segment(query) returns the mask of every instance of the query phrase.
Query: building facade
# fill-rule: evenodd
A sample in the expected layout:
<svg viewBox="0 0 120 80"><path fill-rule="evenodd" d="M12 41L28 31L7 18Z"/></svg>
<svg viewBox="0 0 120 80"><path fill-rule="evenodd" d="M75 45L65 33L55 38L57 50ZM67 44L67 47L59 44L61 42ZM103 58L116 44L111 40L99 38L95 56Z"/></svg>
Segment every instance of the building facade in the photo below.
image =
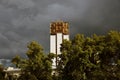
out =
<svg viewBox="0 0 120 80"><path fill-rule="evenodd" d="M58 64L59 59L60 60L57 56L57 55L61 54L60 49L62 42L64 39L69 40L69 26L67 22L59 21L55 21L57 22L51 22L50 27L50 53L54 53L56 56L53 60L52 67L53 69L57 69L56 68Z"/></svg>

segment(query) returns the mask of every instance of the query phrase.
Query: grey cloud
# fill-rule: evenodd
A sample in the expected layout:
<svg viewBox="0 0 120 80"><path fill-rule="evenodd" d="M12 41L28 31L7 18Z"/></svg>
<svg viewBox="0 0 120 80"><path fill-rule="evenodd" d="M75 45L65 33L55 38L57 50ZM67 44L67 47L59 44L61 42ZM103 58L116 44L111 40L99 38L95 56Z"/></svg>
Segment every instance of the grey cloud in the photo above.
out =
<svg viewBox="0 0 120 80"><path fill-rule="evenodd" d="M119 11L120 4L119 6L120 2L119 0L111 1L113 0L104 0L106 1L102 0L98 1L94 0L91 0L91 2L89 6L86 10L82 16L81 20L79 17L75 19L73 23L76 27L78 26L78 29L77 27L76 29L76 33L81 32L79 33L84 33L88 35L90 35L94 33L101 34L102 34L112 29L115 30L120 30L120 21L119 23L120 19L120 9ZM89 31L86 31L87 30Z"/></svg>
<svg viewBox="0 0 120 80"><path fill-rule="evenodd" d="M86 35L90 35L94 33L101 34L102 34L111 29L113 29L120 30L120 9L119 11L120 4L119 6L120 2L119 0L102 0L98 1L94 0L0 0L0 52L0 58L10 58L18 54L24 57L27 49L26 47L27 43L33 40L35 40L37 41L44 47L45 51L45 52L49 52L49 26L50 22L57 20L61 20L68 21L70 24L70 33L71 37L78 33L83 33Z"/></svg>
<svg viewBox="0 0 120 80"><path fill-rule="evenodd" d="M65 19L63 18L69 18L77 14L78 13L74 13L75 11L72 7L68 7L63 5L57 4L51 4L53 5L49 5L47 9L47 12L49 16L54 17L59 19L61 18Z"/></svg>
<svg viewBox="0 0 120 80"><path fill-rule="evenodd" d="M19 9L31 8L32 7L35 5L33 1L31 0L3 0L1 1L4 5L5 4L9 6L15 6Z"/></svg>

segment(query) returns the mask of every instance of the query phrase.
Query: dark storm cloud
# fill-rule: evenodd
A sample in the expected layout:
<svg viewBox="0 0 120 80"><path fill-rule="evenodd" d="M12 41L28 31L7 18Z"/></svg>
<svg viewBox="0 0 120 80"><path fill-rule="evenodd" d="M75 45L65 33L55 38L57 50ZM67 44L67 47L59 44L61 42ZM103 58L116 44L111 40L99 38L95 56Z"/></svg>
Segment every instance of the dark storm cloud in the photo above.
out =
<svg viewBox="0 0 120 80"><path fill-rule="evenodd" d="M92 0L0 0L0 58L10 58L16 55L26 56L25 55L25 53L27 49L26 47L27 43L33 40L38 41L44 48L46 52L49 52L49 26L50 22L58 20L64 20L69 22L70 23L71 35L72 36L76 34L77 33L83 33L87 35L91 35L92 33L96 33L101 34L105 32L110 29L116 29L120 30L119 26L120 24L120 9L119 11L120 5L120 1L118 0Z"/></svg>
<svg viewBox="0 0 120 80"><path fill-rule="evenodd" d="M83 16L82 21L81 19L82 23L80 25L82 26L82 30L81 29L79 26L79 30L80 30L84 32L83 33L89 34L94 33L99 33L97 34L103 33L107 31L112 29L115 30L120 30L120 9L119 11L120 4L119 6L120 2L119 0L113 0L115 1L111 0L99 0L101 1L92 0L91 3L93 5L88 6L90 7L88 8ZM89 27L89 31L85 32L85 29L86 31Z"/></svg>

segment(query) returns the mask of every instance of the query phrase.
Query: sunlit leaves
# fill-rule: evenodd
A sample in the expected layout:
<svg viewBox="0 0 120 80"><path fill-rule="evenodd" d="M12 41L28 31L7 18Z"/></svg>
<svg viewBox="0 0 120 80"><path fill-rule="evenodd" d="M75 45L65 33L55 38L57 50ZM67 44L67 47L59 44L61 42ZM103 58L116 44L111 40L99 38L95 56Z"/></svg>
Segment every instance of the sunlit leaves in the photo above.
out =
<svg viewBox="0 0 120 80"><path fill-rule="evenodd" d="M17 56L14 58L13 58L12 62L16 64L17 64L21 65L19 66L22 70L24 72L21 76L20 78L24 79L25 80L26 80L27 74L29 79L29 77L30 77L34 79L41 80L51 80L52 65L51 58L54 56L51 54L48 55L50 56L45 55L44 51L43 53L43 49L39 43L37 42L33 41L29 43L27 47L28 49L26 53L27 57L27 59L22 59L18 56Z"/></svg>
<svg viewBox="0 0 120 80"><path fill-rule="evenodd" d="M120 71L120 70L118 70L120 67L120 60L119 62L120 56L120 32L115 31L111 31L105 35L99 36L95 34L94 34L90 37L84 37L84 35L79 34L74 37L73 40L69 41L63 41L62 48L61 46L62 55L60 55L61 57L61 61L66 64L61 64L64 65L63 72L61 75L62 75L67 78L65 79L72 80L82 80L86 79L95 80L103 80L103 79L107 80L114 77L115 80L118 79L120 79L118 75L119 75Z"/></svg>

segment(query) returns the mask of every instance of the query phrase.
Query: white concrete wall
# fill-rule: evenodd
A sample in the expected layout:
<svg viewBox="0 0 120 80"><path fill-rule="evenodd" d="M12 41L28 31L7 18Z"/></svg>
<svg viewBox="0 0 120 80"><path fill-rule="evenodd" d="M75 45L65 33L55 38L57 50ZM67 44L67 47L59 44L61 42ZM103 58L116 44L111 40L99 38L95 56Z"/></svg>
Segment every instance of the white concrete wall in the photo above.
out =
<svg viewBox="0 0 120 80"><path fill-rule="evenodd" d="M56 35L50 35L50 53L56 53Z"/></svg>
<svg viewBox="0 0 120 80"><path fill-rule="evenodd" d="M63 39L66 39L69 40L69 35L63 35L62 33L57 33L56 35L50 35L50 53L53 53L56 54L56 52L57 52L57 55L61 54L60 49ZM54 58L54 59L52 59L53 63L52 63L52 69L56 69L56 60L61 60L57 58L58 59ZM57 51L56 51L57 50Z"/></svg>
<svg viewBox="0 0 120 80"><path fill-rule="evenodd" d="M63 35L63 39L69 40L69 35Z"/></svg>
<svg viewBox="0 0 120 80"><path fill-rule="evenodd" d="M63 39L62 34L63 33L57 33L57 53L58 55L61 54L60 49L61 45L59 44L62 44L62 39L63 41L62 37Z"/></svg>
<svg viewBox="0 0 120 80"><path fill-rule="evenodd" d="M52 53L56 54L56 35L50 35L50 53ZM53 63L52 64L52 69L56 69L56 58L52 59Z"/></svg>

